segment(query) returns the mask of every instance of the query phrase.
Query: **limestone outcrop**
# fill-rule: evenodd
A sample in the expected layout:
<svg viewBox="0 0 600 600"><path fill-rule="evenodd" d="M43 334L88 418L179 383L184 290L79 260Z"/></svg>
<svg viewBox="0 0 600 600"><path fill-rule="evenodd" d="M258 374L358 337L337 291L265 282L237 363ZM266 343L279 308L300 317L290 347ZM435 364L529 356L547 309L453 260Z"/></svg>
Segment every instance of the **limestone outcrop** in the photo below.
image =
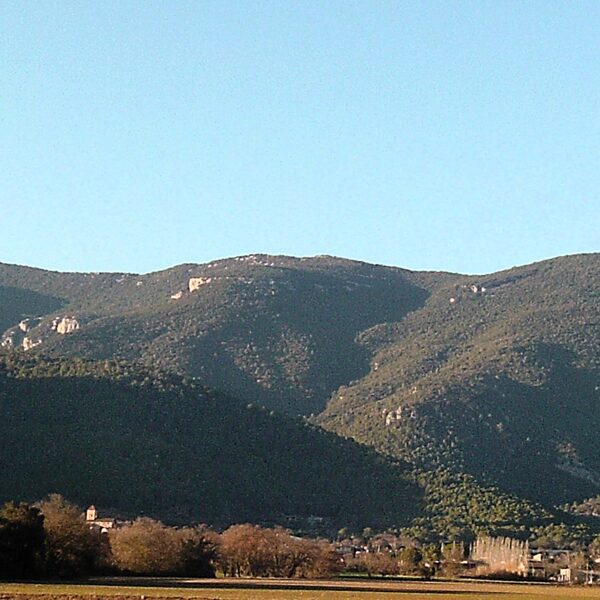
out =
<svg viewBox="0 0 600 600"><path fill-rule="evenodd" d="M194 277L189 279L188 286L189 292L193 292L199 289L203 285L207 284L211 282L212 278L208 277Z"/></svg>
<svg viewBox="0 0 600 600"><path fill-rule="evenodd" d="M27 351L41 344L43 340L39 339L35 339L25 336L22 342L22 348L26 351Z"/></svg>
<svg viewBox="0 0 600 600"><path fill-rule="evenodd" d="M60 318L55 318L52 323L52 330L53 330L62 335L68 334L80 329L80 324L78 320L74 317L68 317L67 316Z"/></svg>

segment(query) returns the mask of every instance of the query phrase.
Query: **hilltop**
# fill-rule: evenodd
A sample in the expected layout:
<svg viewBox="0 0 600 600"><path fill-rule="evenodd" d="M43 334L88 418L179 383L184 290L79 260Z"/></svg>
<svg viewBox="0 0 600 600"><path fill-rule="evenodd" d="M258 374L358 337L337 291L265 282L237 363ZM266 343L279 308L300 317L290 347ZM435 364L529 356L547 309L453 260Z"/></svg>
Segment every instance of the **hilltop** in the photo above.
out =
<svg viewBox="0 0 600 600"><path fill-rule="evenodd" d="M424 305L399 322L381 324L362 333L358 341L371 352L371 369L368 375L340 389L316 420L323 426L376 447L381 453L404 458L428 470L440 464L477 475L480 480L492 482L510 491L542 501L561 502L573 496L590 496L600 485L600 293L600 256L588 255L561 258L486 276L457 278L434 289Z"/></svg>
<svg viewBox="0 0 600 600"><path fill-rule="evenodd" d="M355 340L356 336L377 323L400 321L407 313L423 305L428 294L425 285L432 277L407 271L329 257L306 259L253 255L198 265L181 265L161 272L139 275L118 273L66 274L0 264L0 291L3 297L2 323L5 331L1 341L5 348L24 348L50 356L80 356L92 359L117 358L140 361L201 379L204 384L291 414L319 413L324 408L332 393L340 386L369 373L369 354Z"/></svg>

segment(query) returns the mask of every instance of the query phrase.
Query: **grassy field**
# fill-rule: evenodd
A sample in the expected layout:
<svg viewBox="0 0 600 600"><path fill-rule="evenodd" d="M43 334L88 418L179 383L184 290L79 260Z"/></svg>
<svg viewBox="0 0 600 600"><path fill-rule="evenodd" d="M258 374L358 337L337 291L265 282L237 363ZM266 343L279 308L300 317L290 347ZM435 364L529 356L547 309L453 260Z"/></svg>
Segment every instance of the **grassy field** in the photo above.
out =
<svg viewBox="0 0 600 600"><path fill-rule="evenodd" d="M566 587L538 584L514 584L455 582L389 581L374 580L350 581L271 580L245 580L123 579L72 584L54 583L0 583L0 600L33 598L37 600L88 600L104 598L111 600L155 600L162 599L227 600L405 600L442 600L446 599L463 600L553 600L600 599L600 588Z"/></svg>

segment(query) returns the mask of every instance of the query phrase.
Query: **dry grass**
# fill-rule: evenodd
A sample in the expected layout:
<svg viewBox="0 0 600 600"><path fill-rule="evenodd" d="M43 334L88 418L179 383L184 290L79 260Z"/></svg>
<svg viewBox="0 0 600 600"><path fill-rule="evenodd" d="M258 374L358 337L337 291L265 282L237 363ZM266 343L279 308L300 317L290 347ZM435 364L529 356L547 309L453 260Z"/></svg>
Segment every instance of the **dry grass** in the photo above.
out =
<svg viewBox="0 0 600 600"><path fill-rule="evenodd" d="M218 580L150 579L121 579L72 584L55 583L32 584L8 583L0 584L0 600L23 600L30 598L37 600L127 600L191 599L198 600L440 600L448 599L465 600L553 600L600 599L600 588L562 587L552 585L455 582L388 581L375 580L345 581L275 580L242 580L222 579Z"/></svg>

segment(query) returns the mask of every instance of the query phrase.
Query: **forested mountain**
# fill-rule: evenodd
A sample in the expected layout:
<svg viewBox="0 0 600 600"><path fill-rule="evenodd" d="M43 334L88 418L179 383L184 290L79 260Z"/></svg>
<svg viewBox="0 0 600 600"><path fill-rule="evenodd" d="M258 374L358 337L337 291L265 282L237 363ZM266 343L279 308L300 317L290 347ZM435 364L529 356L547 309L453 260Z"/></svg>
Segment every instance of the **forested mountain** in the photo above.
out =
<svg viewBox="0 0 600 600"><path fill-rule="evenodd" d="M186 265L142 276L122 274L65 274L0 264L1 317L6 329L2 340L5 348L22 348L53 356L81 356L94 359L117 358L142 361L200 378L207 385L292 414L320 413L333 392L340 386L369 372L369 354L354 338L365 329L382 322L395 322L424 303L428 293L420 281L428 282L432 276L334 258L298 259L257 255L220 261L203 265Z"/></svg>
<svg viewBox="0 0 600 600"><path fill-rule="evenodd" d="M423 472L441 468L473 476L478 483L550 505L584 500L600 493L600 255L585 255L565 257L489 275L475 276L441 273L421 273L328 257L304 259L255 255L197 265L183 265L148 275L116 274L66 274L0 264L0 321L3 347L31 356L70 357L135 361L186 377L243 401L292 415L303 415L332 432L357 439L387 456L407 461ZM216 395L213 401L227 407L226 395Z"/></svg>
<svg viewBox="0 0 600 600"><path fill-rule="evenodd" d="M428 470L439 464L476 475L480 480L493 482L502 488L544 502L561 502L593 495L600 487L600 256L592 255L562 258L487 276L458 279L441 285L431 293L424 306L401 321L376 326L359 335L360 343L370 351L372 368L367 376L339 390L317 420L325 427L372 445L385 454L404 458Z"/></svg>
<svg viewBox="0 0 600 600"><path fill-rule="evenodd" d="M0 353L0 500L36 500L52 492L61 492L84 506L93 503L129 517L144 514L175 522L202 521L217 525L243 521L270 522L301 527L320 525L324 527L406 524L422 509L422 493L409 478L405 466L391 464L371 450L303 422L207 390L180 377L112 361L94 363L78 360L43 360Z"/></svg>

